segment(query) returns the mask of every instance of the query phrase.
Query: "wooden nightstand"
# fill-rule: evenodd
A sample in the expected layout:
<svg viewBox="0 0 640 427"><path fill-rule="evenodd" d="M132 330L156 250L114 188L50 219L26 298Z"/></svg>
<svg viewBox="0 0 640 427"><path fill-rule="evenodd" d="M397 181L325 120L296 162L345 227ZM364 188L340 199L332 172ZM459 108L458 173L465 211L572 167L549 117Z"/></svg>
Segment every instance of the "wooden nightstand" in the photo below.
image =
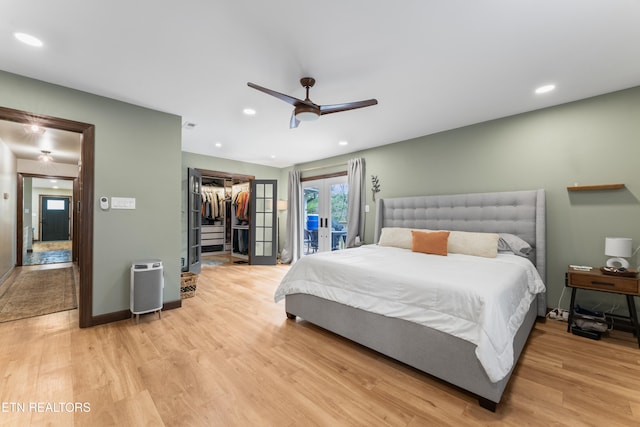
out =
<svg viewBox="0 0 640 427"><path fill-rule="evenodd" d="M573 310L575 303L575 297L577 289L583 289L620 294L626 295L629 312L629 317L635 335L638 339L638 343L640 348L640 329L638 323L637 313L634 300L634 296L640 296L640 279L637 277L623 277L603 274L599 269L595 268L590 271L583 271L574 269L569 266L565 281L565 285L572 288L571 299L569 314L567 331L571 333L571 328L573 317Z"/></svg>

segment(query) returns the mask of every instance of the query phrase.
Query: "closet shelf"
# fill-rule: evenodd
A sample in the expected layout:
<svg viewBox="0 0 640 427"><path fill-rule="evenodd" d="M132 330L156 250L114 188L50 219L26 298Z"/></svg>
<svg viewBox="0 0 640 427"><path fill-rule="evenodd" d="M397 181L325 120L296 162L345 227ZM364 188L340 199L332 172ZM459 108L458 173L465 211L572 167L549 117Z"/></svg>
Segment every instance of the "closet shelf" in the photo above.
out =
<svg viewBox="0 0 640 427"><path fill-rule="evenodd" d="M604 184L602 185L591 185L569 186L567 188L568 191L588 191L609 190L613 190L625 188L625 184Z"/></svg>

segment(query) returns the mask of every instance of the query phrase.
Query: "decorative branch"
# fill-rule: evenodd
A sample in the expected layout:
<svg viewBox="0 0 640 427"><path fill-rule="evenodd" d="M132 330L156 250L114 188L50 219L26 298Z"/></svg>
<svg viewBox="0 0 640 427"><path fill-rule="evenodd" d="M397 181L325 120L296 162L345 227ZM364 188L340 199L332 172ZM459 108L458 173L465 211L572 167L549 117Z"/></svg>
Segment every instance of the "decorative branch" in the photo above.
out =
<svg viewBox="0 0 640 427"><path fill-rule="evenodd" d="M375 194L379 192L380 192L380 186L379 181L377 176L371 175L372 187L372 198L374 202L375 200Z"/></svg>

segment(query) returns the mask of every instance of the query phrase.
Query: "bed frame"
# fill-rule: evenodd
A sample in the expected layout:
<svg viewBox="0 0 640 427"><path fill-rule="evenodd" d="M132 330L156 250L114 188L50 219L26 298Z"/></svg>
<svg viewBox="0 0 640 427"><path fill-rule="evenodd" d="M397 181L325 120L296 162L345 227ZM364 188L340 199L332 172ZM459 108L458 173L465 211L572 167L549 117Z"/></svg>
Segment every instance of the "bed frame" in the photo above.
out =
<svg viewBox="0 0 640 427"><path fill-rule="evenodd" d="M285 309L289 319L301 318L475 394L483 408L495 411L514 369L497 384L490 381L475 354L475 344L425 326L400 319L383 316L310 295L293 294L286 296ZM377 200L377 208L374 241L377 242L383 227L511 233L520 237L535 248L535 264L543 280L546 281L545 252L545 190L507 192L425 196L383 199ZM514 340L514 360L517 361L538 315L544 318L546 311L546 294L540 294L532 303L528 313Z"/></svg>

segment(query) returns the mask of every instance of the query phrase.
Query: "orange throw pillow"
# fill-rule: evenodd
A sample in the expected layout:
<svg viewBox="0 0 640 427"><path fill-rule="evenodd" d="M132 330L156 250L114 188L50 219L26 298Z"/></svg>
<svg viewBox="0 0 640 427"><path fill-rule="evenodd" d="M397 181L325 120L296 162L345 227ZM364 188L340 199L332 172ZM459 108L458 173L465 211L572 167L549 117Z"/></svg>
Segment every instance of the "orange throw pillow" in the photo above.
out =
<svg viewBox="0 0 640 427"><path fill-rule="evenodd" d="M412 251L443 256L447 256L448 250L448 239L450 232L448 231L441 231L427 232L412 230Z"/></svg>

